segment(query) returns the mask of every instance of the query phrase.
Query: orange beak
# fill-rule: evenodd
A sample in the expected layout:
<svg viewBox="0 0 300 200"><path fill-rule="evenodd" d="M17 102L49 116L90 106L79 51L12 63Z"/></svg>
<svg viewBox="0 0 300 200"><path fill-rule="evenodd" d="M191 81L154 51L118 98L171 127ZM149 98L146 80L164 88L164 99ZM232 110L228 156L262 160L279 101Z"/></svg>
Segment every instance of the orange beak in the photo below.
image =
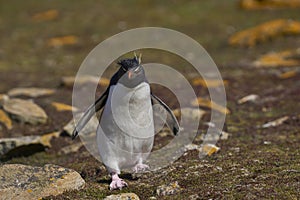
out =
<svg viewBox="0 0 300 200"><path fill-rule="evenodd" d="M132 71L128 71L128 77L130 80L133 76L133 73L135 72Z"/></svg>

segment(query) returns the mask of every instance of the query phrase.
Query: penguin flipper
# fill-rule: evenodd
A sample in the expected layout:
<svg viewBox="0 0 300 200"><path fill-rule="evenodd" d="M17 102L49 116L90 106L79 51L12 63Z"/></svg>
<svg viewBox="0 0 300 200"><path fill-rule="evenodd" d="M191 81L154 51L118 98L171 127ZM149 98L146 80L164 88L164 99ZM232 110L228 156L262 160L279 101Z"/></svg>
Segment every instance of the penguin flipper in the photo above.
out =
<svg viewBox="0 0 300 200"><path fill-rule="evenodd" d="M153 94L151 92L151 96L152 104L154 104L158 103L166 110L167 114L166 122L168 126L172 131L174 135L177 135L180 129L179 128L179 124L175 116L172 111L163 101Z"/></svg>
<svg viewBox="0 0 300 200"><path fill-rule="evenodd" d="M101 97L97 99L94 104L90 105L78 122L74 129L72 133L72 140L74 140L78 135L78 134L84 127L95 113L103 108L106 103L108 96L108 94L109 88L100 96Z"/></svg>

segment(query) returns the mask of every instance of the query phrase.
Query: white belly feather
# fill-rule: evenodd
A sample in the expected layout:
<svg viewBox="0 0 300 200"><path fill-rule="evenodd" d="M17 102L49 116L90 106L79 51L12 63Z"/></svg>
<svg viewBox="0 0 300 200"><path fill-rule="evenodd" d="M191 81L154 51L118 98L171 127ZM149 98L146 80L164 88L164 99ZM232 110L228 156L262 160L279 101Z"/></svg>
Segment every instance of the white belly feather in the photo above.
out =
<svg viewBox="0 0 300 200"><path fill-rule="evenodd" d="M110 172L115 172L120 173L121 169L132 167L140 161L147 158L153 146L154 134L153 114L151 101L149 84L145 83L140 84L134 88L128 88L118 83L117 85L111 86L108 98L101 117L100 124L97 130L97 143L102 161L107 167Z"/></svg>

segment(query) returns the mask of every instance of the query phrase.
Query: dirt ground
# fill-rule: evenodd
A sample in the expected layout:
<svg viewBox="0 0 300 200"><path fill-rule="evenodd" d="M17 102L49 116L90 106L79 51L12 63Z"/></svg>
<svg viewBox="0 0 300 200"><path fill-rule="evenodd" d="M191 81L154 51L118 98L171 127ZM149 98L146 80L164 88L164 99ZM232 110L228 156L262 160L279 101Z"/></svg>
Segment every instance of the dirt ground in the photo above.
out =
<svg viewBox="0 0 300 200"><path fill-rule="evenodd" d="M217 64L224 80L229 81L226 87L227 105L231 112L226 118L225 131L230 134L228 140L220 140L216 145L221 148L219 152L200 160L197 151L190 151L171 165L161 170L140 175L132 174L121 174L130 186L120 191L109 191L108 186L110 179L103 165L93 158L83 146L77 153L59 156L58 152L62 147L74 143L67 135L52 140L52 148L26 157L17 157L4 161L4 163L20 163L41 166L47 163L56 164L73 169L80 173L87 183L85 188L79 191L68 191L63 194L49 199L101 199L108 195L129 192L135 193L142 199L153 197L160 199L188 199L196 195L201 199L300 199L300 193L300 81L300 67L256 68L250 64L261 55L271 51L280 51L300 48L300 36L280 36L251 48L239 47L231 47L227 41L234 32L274 19L300 19L299 9L290 9L247 11L240 9L236 0L182 1L97 1L89 0L76 2L54 0L38 2L31 0L25 2L13 0L8 2L0 0L0 93L6 93L9 89L17 87L45 87L58 89L54 95L36 98L35 102L45 110L49 117L47 124L36 126L14 122L12 130L7 130L4 126L0 126L0 137L13 137L27 135L40 135L55 131L61 131L63 126L72 118L72 112L58 112L49 104L54 101L72 105L72 88L60 86L61 76L74 76L86 55L99 43L108 37L125 30L138 27L153 26L169 28L182 32L198 41L207 51ZM143 54L145 61L158 60L166 64L171 65L188 75L195 73L180 60L163 54L144 51ZM182 190L173 195L157 196L156 192L157 186L177 181ZM71 35L78 37L78 41L74 44L57 47L49 46L47 42L50 38ZM54 8L60 14L54 19L37 21L33 19L34 14ZM239 99L250 94L260 95L260 102L249 102L241 105L237 103ZM288 120L276 127L260 128L263 124L288 115ZM285 79L278 78L278 74L294 69L298 72L295 76ZM207 89L195 85L198 96L207 95ZM174 109L177 105L173 98L161 97ZM171 138L156 138L156 144L164 144ZM154 88L160 97L165 93L158 87ZM210 120L207 115L203 120ZM100 88L100 92L106 88Z"/></svg>

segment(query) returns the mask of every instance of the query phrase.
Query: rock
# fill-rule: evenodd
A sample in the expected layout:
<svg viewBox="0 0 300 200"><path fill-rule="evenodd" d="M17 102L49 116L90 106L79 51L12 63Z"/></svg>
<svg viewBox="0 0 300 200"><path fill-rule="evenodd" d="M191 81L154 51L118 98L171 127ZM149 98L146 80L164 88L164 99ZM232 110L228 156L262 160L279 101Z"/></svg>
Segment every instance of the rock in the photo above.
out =
<svg viewBox="0 0 300 200"><path fill-rule="evenodd" d="M248 102L256 102L259 98L259 96L255 94L252 94L248 95L238 100L238 104L242 104Z"/></svg>
<svg viewBox="0 0 300 200"><path fill-rule="evenodd" d="M47 196L54 195L59 195L65 191L72 190L76 190L80 189L84 187L85 182L77 172L73 170L54 165L49 164L42 167L35 167L26 165L16 164L5 164L0 167L0 199L40 199Z"/></svg>
<svg viewBox="0 0 300 200"><path fill-rule="evenodd" d="M286 79L294 77L299 74L298 70L291 70L278 74L278 78L282 79ZM299 48L299 52L300 54L300 50ZM299 64L300 66L300 61Z"/></svg>
<svg viewBox="0 0 300 200"><path fill-rule="evenodd" d="M139 200L139 197L134 193L122 193L120 194L107 196L107 197L103 199L105 200Z"/></svg>
<svg viewBox="0 0 300 200"><path fill-rule="evenodd" d="M166 185L159 186L156 191L157 193L157 195L161 196L172 195L177 193L180 192L181 188L178 184L178 182L176 181L171 183L170 183Z"/></svg>
<svg viewBox="0 0 300 200"><path fill-rule="evenodd" d="M84 145L81 143L74 143L76 144L69 145L65 147L62 148L59 152L59 154L67 154L76 152Z"/></svg>
<svg viewBox="0 0 300 200"><path fill-rule="evenodd" d="M203 79L198 77L194 79L193 78L192 84L196 86L200 86L208 88L212 88L217 87L224 85L226 86L228 85L228 81L224 80L214 79Z"/></svg>
<svg viewBox="0 0 300 200"><path fill-rule="evenodd" d="M215 142L219 140L219 139L223 140L227 140L229 138L230 134L226 132L216 128L214 124L210 122L208 123L203 123L206 125L210 127L213 131L209 133L203 134L205 133L199 134L195 137L194 141L198 142L200 141L204 141L209 142L207 141L214 142Z"/></svg>
<svg viewBox="0 0 300 200"><path fill-rule="evenodd" d="M13 117L22 122L28 123L33 125L46 123L48 118L44 110L36 104L33 102L29 100L15 99L10 99L4 103L4 110L12 115Z"/></svg>
<svg viewBox="0 0 300 200"><path fill-rule="evenodd" d="M56 102L52 102L51 105L58 111L74 111L74 112L78 111L78 108L65 104Z"/></svg>
<svg viewBox="0 0 300 200"><path fill-rule="evenodd" d="M194 144L189 144L184 147L184 152L190 151L192 150L196 150L200 152L200 154L204 156L205 155L211 156L212 154L217 153L220 149L220 148L212 144L205 144L201 146Z"/></svg>
<svg viewBox="0 0 300 200"><path fill-rule="evenodd" d="M240 4L241 8L248 10L261 10L263 9L268 10L273 9L292 8L300 8L300 1L298 0L240 0Z"/></svg>
<svg viewBox="0 0 300 200"><path fill-rule="evenodd" d="M169 129L164 129L162 130L158 133L156 134L161 137L171 136L174 134L172 133L171 132Z"/></svg>
<svg viewBox="0 0 300 200"><path fill-rule="evenodd" d="M264 141L263 144L268 145L272 144L271 143L270 141Z"/></svg>
<svg viewBox="0 0 300 200"><path fill-rule="evenodd" d="M210 134L206 133L208 134L200 134L196 136L194 140L198 142L200 141L211 142L215 142L219 140L219 138L220 140L222 136L222 132L221 134L216 132L214 132Z"/></svg>
<svg viewBox="0 0 300 200"><path fill-rule="evenodd" d="M22 155L22 156L27 155L29 155L38 151L40 151L47 147L51 147L51 139L55 137L57 137L61 134L58 132L54 132L52 133L46 134L42 136L27 136L12 138L1 138L0 141L0 158L3 157L8 157Z"/></svg>
<svg viewBox="0 0 300 200"><path fill-rule="evenodd" d="M54 89L43 88L39 88L31 87L29 88L17 88L11 89L8 93L9 96L26 96L31 97L33 98L48 95L50 95L56 92L55 91Z"/></svg>
<svg viewBox="0 0 300 200"><path fill-rule="evenodd" d="M300 21L297 21L289 19L277 19L266 22L265 22L254 27L243 30L236 33L232 35L229 39L229 44L233 46L237 46L252 47L259 43L261 43L280 36L285 35L299 35L300 33ZM277 60L276 57L275 60Z"/></svg>
<svg viewBox="0 0 300 200"><path fill-rule="evenodd" d="M206 155L210 156L215 153L216 153L221 149L215 145L211 144L205 144L201 146L199 150L200 150L200 154L202 155Z"/></svg>
<svg viewBox="0 0 300 200"><path fill-rule="evenodd" d="M298 59L300 55L300 48L296 49L292 49L283 51L276 52L272 51L260 56L258 59L253 62L253 66L261 68L280 67L298 67L300 64L300 60ZM291 73L284 74L283 73L282 78L290 77L294 75L295 77L295 72L289 72ZM300 21L299 23L299 35L300 33Z"/></svg>
<svg viewBox="0 0 300 200"><path fill-rule="evenodd" d="M199 151L200 147L199 145L193 144L187 144L189 145L185 145L184 149L185 153L186 151L197 150Z"/></svg>
<svg viewBox="0 0 300 200"><path fill-rule="evenodd" d="M51 9L49 10L37 13L32 16L32 19L37 22L48 21L53 20L58 18L59 14L59 12L58 11L54 9Z"/></svg>
<svg viewBox="0 0 300 200"><path fill-rule="evenodd" d="M8 130L12 129L12 122L10 118L8 116L4 111L0 109L0 123L3 123Z"/></svg>
<svg viewBox="0 0 300 200"><path fill-rule="evenodd" d="M48 39L47 44L48 46L53 47L59 47L67 45L73 45L78 43L79 42L79 38L77 36L71 35L67 35L65 36L55 37Z"/></svg>
<svg viewBox="0 0 300 200"><path fill-rule="evenodd" d="M191 119L198 119L198 120L202 118L202 117L206 112L204 110L192 108L180 108L182 109L177 109L173 110L174 115L177 117L183 116L187 118L188 120Z"/></svg>
<svg viewBox="0 0 300 200"><path fill-rule="evenodd" d="M96 131L97 127L99 123L97 118L95 114L86 125L80 132L80 134L88 134ZM63 129L67 134L71 136L73 131L75 127L74 123L74 119L72 119L68 124L63 127ZM74 117L76 122L79 120L82 114L79 114Z"/></svg>
<svg viewBox="0 0 300 200"><path fill-rule="evenodd" d="M285 116L283 117L282 117L273 121L263 124L262 127L263 128L275 127L280 125L282 124L289 119L289 116Z"/></svg>
<svg viewBox="0 0 300 200"><path fill-rule="evenodd" d="M223 140L227 140L228 139L230 134L226 132L222 131L221 134L220 139Z"/></svg>
<svg viewBox="0 0 300 200"><path fill-rule="evenodd" d="M9 99L8 95L4 94L0 94L0 107L2 107L4 103L8 100L9 100Z"/></svg>
<svg viewBox="0 0 300 200"><path fill-rule="evenodd" d="M193 195L191 195L187 198L190 200L196 200L200 199L199 195L195 194Z"/></svg>
<svg viewBox="0 0 300 200"><path fill-rule="evenodd" d="M231 112L228 108L224 107L223 106L216 103L208 99L202 98L203 97L199 97L191 101L191 104L194 106L198 106L213 109L211 110L215 110L223 114L230 114Z"/></svg>
<svg viewBox="0 0 300 200"><path fill-rule="evenodd" d="M104 86L108 86L110 81L109 79L102 77L99 81L99 77L90 75L84 75L77 77L77 78L73 76L62 77L62 81L61 79L62 85L69 87L73 87L76 78L76 83L80 85L86 84L89 83L93 83L98 84Z"/></svg>

